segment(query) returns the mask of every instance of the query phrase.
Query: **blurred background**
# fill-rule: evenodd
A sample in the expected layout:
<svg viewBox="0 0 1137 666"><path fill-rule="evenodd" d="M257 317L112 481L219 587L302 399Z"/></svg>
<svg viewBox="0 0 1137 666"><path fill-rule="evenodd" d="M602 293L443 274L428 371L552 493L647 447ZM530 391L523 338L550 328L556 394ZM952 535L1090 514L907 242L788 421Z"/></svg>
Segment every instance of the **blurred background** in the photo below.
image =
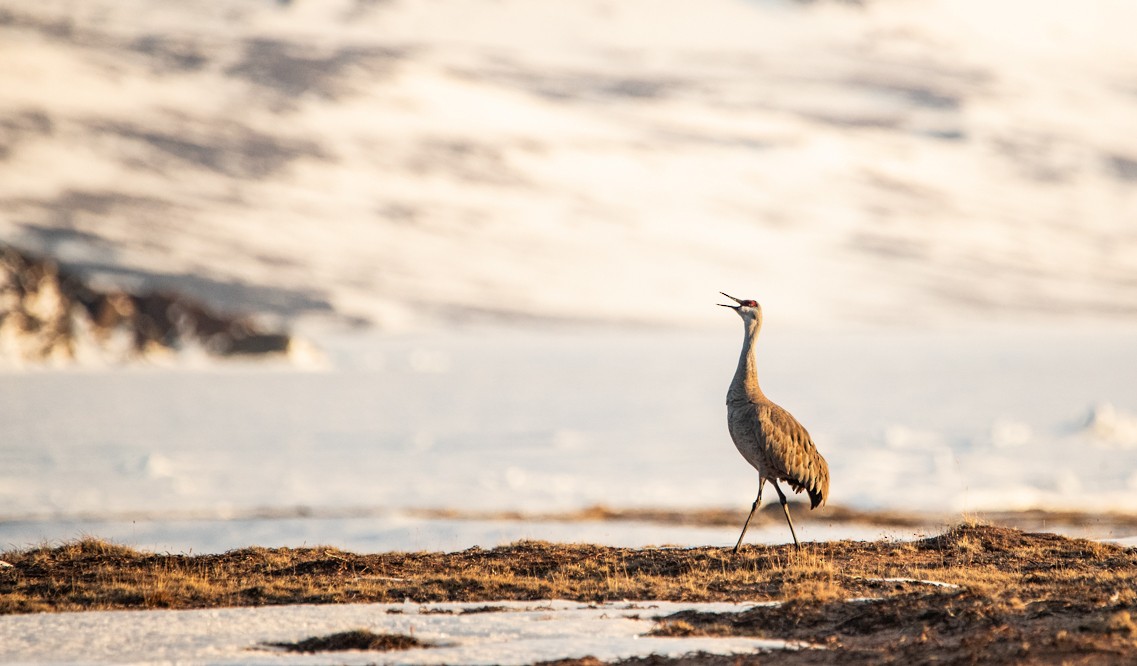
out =
<svg viewBox="0 0 1137 666"><path fill-rule="evenodd" d="M644 543L732 543L736 526L687 531L651 525L500 520L502 512L530 514L608 507L747 508L756 480L727 437L723 401L741 342L737 318L715 305L718 290L762 302L766 317L761 363L765 390L808 426L833 469L833 503L866 511L920 511L949 520L963 512L1037 509L1137 513L1137 42L1137 5L1121 0L1094 3L955 0L753 0L581 2L498 0L239 0L218 4L144 0L6 1L0 11L0 547L95 533L153 548L202 549L325 542L354 548L450 548L528 537ZM819 523L812 536L866 534ZM1115 521L1098 537L1124 539Z"/></svg>

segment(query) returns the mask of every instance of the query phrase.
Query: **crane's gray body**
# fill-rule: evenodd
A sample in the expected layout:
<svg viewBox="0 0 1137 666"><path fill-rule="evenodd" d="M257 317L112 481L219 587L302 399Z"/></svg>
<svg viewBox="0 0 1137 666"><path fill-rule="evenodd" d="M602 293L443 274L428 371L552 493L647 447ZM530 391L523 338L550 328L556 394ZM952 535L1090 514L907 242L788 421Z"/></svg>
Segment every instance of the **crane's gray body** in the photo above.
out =
<svg viewBox="0 0 1137 666"><path fill-rule="evenodd" d="M784 481L796 492L805 491L809 495L812 509L824 503L828 497L829 472L827 463L817 450L807 430L788 412L767 398L759 386L756 365L756 342L762 323L761 309L755 301L743 301L727 296L740 304L733 307L743 320L745 331L743 345L736 371L728 391L726 401L729 433L741 455L759 472L759 492L750 516L760 503L763 485L768 481L774 486L785 508L785 498L776 482ZM786 509L786 516L793 533L792 522Z"/></svg>

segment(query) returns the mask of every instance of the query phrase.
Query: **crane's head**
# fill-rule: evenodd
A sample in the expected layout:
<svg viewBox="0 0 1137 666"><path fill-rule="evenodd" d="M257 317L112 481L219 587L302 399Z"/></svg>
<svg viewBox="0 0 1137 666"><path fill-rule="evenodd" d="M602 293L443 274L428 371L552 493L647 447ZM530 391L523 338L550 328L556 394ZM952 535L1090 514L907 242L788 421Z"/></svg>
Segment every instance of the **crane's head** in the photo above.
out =
<svg viewBox="0 0 1137 666"><path fill-rule="evenodd" d="M720 291L721 294L734 301L738 305L718 304L724 307L728 307L734 309L744 321L757 321L760 325L762 318L762 313L761 306L754 300L749 300L739 299Z"/></svg>

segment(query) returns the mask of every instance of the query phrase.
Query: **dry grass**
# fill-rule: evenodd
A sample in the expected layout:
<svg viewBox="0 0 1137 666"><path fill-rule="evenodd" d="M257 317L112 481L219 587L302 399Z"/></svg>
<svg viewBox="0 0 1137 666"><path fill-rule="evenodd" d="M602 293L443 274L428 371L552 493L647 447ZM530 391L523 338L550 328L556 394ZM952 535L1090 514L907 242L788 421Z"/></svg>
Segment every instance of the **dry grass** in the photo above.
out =
<svg viewBox="0 0 1137 666"><path fill-rule="evenodd" d="M740 615L683 614L664 620L657 631L662 635L737 634L798 639L826 646L827 661L840 652L843 663L919 662L1102 663L1137 661L1137 551L1102 543L966 522L936 537L917 541L839 542L808 544L800 552L791 546L749 546L736 556L724 548L627 548L524 542L490 550L474 549L453 553L388 553L360 555L329 548L283 549L248 548L217 555L152 555L90 539L57 547L7 552L0 557L14 566L0 568L0 613L139 608L191 608L301 603L534 600L556 598L583 600L782 601L781 605L756 608ZM815 663L809 650L784 656L793 663ZM695 663L714 664L718 658L707 656ZM925 581L948 583L956 587L934 586Z"/></svg>
<svg viewBox="0 0 1137 666"><path fill-rule="evenodd" d="M404 650L428 646L412 636L397 634L377 634L365 629L357 629L324 636L313 637L296 642L274 643L266 643L265 647L278 648L291 652L310 653L353 650L382 651Z"/></svg>
<svg viewBox="0 0 1137 666"><path fill-rule="evenodd" d="M524 542L489 550L475 548L455 553L388 553L360 555L329 548L276 549L248 548L217 555L168 555L145 553L87 538L60 547L6 552L0 558L14 565L0 569L0 613L129 608L192 608L297 603L526 600L556 598L598 601L619 599L708 600L804 600L824 602L919 589L918 583L880 582L886 578L929 579L980 590L1016 590L1027 598L1077 594L1101 601L1113 598L1132 604L1137 573L1134 551L1102 543L965 523L935 537L918 541L836 542L809 544L800 551L790 546L747 546L737 556L724 548L628 548Z"/></svg>

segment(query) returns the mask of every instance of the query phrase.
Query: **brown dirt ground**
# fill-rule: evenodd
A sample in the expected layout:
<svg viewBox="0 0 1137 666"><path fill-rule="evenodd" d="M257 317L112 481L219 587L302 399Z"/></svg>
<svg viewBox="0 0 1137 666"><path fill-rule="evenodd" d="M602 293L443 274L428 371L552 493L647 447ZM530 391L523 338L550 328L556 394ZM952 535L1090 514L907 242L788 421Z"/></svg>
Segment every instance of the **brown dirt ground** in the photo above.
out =
<svg viewBox="0 0 1137 666"><path fill-rule="evenodd" d="M0 568L0 613L141 608L191 608L301 603L534 600L556 598L581 600L782 601L779 606L757 607L740 614L682 613L658 620L656 632L662 635L739 635L797 639L826 648L741 657L694 655L676 660L649 658L628 660L623 664L882 663L999 663L1056 664L1137 663L1137 549L987 525L962 524L936 537L913 541L807 543L799 552L791 546L747 546L736 556L727 548L628 548L524 542L487 550L476 548L454 553L387 553L359 555L330 548L278 549L249 548L216 555L176 555L147 553L88 539L63 546L6 552L0 558L13 566ZM918 581L938 581L953 588Z"/></svg>

